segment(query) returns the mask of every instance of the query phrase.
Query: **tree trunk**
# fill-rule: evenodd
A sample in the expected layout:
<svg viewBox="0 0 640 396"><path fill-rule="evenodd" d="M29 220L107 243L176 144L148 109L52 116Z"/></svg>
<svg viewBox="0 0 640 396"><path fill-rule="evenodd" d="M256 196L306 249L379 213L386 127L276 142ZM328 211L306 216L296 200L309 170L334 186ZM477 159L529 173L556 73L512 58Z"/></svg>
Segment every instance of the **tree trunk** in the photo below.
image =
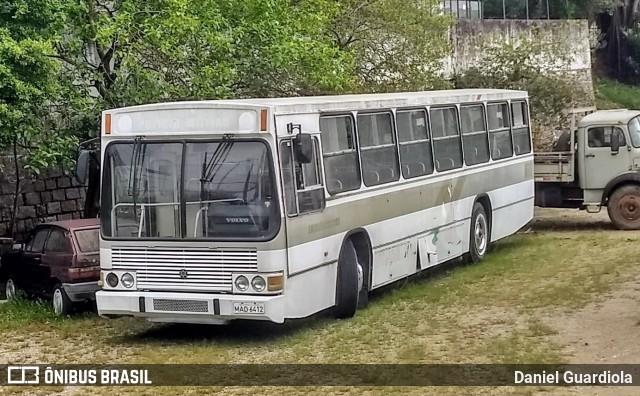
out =
<svg viewBox="0 0 640 396"><path fill-rule="evenodd" d="M20 194L21 183L20 174L20 170L17 149L17 142L15 139L13 142L13 156L16 173L16 177L13 204L8 232L9 235L15 240L17 235L16 228L16 224L18 205L18 201Z"/></svg>

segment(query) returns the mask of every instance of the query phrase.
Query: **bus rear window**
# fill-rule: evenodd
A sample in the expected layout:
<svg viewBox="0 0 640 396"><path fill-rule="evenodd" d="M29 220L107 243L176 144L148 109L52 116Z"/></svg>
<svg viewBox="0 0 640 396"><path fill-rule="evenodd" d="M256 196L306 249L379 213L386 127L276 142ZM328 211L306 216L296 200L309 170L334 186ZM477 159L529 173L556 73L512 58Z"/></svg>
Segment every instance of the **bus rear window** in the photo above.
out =
<svg viewBox="0 0 640 396"><path fill-rule="evenodd" d="M93 252L99 251L99 228L94 229L78 230L74 232L80 251L84 253Z"/></svg>

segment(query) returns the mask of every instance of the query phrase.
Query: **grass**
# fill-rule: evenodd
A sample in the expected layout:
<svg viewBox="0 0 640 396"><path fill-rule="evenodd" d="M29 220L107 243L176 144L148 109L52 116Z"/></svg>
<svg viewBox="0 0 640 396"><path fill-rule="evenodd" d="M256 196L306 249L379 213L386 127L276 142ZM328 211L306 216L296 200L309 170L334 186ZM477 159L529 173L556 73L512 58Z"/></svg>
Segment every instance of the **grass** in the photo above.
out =
<svg viewBox="0 0 640 396"><path fill-rule="evenodd" d="M281 325L247 322L238 322L220 327L185 325L159 325L131 319L103 320L92 315L63 319L54 318L48 308L28 302L0 304L0 326L4 339L0 344L0 356L17 357L25 362L56 363L313 363L564 363L571 359L552 339L556 331L547 319L564 315L605 297L617 286L639 274L636 263L637 233L586 230L582 231L520 234L499 243L489 257L479 265L455 266L408 281L374 294L369 305L352 319L339 321L322 315ZM121 395L212 394L219 390L232 395L253 394L255 389L232 388L117 388ZM429 389L419 388L297 388L295 393L326 394L425 394ZM438 388L434 393L446 395L460 393L460 388ZM92 388L90 393L108 395L114 393L115 388ZM508 387L486 392L492 394L510 393ZM261 392L284 392L282 388L261 388ZM522 388L521 394L535 394L536 388ZM28 334L19 329L22 325L30 329ZM78 388L79 394L87 393L88 389ZM478 388L474 395L486 391Z"/></svg>
<svg viewBox="0 0 640 396"><path fill-rule="evenodd" d="M610 109L622 107L632 109L640 109L640 86L633 86L620 83L609 79L599 78L596 82L595 86L596 92L596 104L599 109Z"/></svg>
<svg viewBox="0 0 640 396"><path fill-rule="evenodd" d="M30 325L44 325L48 326L58 324L66 320L55 315L49 304L41 301L35 301L22 298L8 301L0 305L0 332L18 330Z"/></svg>

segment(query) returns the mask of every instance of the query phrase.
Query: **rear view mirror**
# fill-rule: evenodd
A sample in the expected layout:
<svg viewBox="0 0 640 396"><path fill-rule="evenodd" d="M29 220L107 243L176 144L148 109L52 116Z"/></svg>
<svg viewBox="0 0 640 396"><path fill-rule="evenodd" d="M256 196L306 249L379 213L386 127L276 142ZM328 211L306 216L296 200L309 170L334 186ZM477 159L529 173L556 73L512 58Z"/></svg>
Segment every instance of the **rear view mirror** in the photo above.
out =
<svg viewBox="0 0 640 396"><path fill-rule="evenodd" d="M311 135L303 133L298 133L295 137L293 141L294 145L294 152L296 161L300 163L311 163L313 160L313 144Z"/></svg>
<svg viewBox="0 0 640 396"><path fill-rule="evenodd" d="M610 145L612 153L618 154L620 147L620 142L619 135L615 133L614 132L611 136L611 141Z"/></svg>
<svg viewBox="0 0 640 396"><path fill-rule="evenodd" d="M75 175L81 185L86 185L88 176L90 159L90 150L79 150L76 162Z"/></svg>

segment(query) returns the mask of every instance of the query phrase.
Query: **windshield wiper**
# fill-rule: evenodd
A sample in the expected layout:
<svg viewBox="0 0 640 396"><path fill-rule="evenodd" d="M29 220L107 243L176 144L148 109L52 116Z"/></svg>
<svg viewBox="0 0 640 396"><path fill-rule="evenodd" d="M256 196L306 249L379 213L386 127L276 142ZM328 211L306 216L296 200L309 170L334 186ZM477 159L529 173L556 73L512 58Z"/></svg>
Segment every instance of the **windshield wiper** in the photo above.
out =
<svg viewBox="0 0 640 396"><path fill-rule="evenodd" d="M146 144L142 145L142 137L137 137L134 142L133 150L129 172L129 178L128 195L133 197L133 215L135 220L137 213L137 198L139 186L138 187L139 180L142 176L143 171L142 167L146 153ZM144 212L140 214L144 218ZM138 234L140 234L140 228Z"/></svg>
<svg viewBox="0 0 640 396"><path fill-rule="evenodd" d="M204 187L205 183L210 183L224 160L228 157L234 142L224 137L223 140L216 148L208 160L208 153L205 152L204 160L202 164L202 169L200 183L200 201L204 201Z"/></svg>

